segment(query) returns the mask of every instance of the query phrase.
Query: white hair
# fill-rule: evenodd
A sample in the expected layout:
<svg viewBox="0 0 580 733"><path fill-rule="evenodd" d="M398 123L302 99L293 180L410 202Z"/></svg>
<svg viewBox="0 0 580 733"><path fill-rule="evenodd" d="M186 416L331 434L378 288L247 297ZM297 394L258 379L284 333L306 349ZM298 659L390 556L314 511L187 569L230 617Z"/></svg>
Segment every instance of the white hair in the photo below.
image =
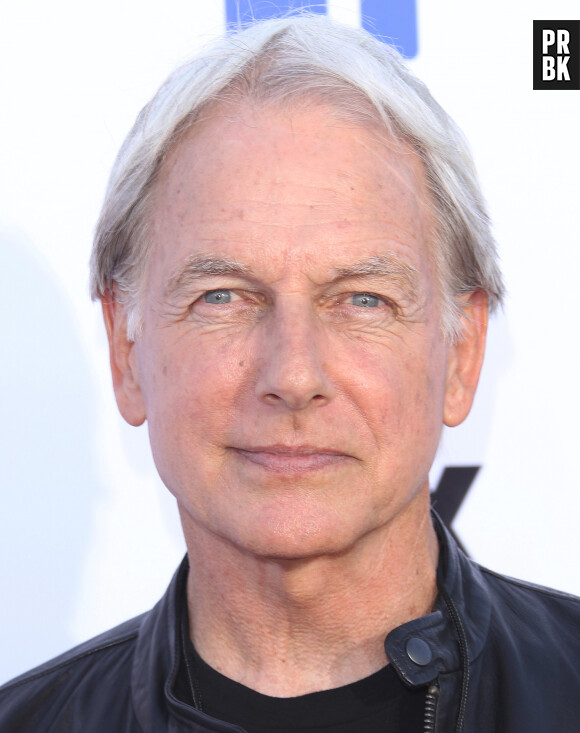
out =
<svg viewBox="0 0 580 733"><path fill-rule="evenodd" d="M442 330L451 341L460 333L460 309L458 296L481 289L487 294L492 312L502 300L504 289L494 240L469 149L463 134L430 94L426 86L411 73L398 52L365 31L344 26L318 15L302 15L255 23L241 31L218 40L172 74L138 116L116 159L96 230L91 261L91 297L115 297L127 306L129 338L135 338L140 329L150 243L148 232L151 204L157 175L168 152L211 104L246 101L256 104L293 105L306 100L323 103L361 124L380 124L388 135L409 145L422 160L434 215L433 258L440 289Z"/></svg>

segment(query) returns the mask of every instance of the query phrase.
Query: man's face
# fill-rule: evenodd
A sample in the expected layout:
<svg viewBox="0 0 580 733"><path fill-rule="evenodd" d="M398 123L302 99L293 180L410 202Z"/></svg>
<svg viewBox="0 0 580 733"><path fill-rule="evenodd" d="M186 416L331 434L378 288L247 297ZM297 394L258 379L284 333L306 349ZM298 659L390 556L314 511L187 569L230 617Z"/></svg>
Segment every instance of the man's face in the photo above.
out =
<svg viewBox="0 0 580 733"><path fill-rule="evenodd" d="M188 531L217 535L254 554L282 557L301 557L344 550L373 530L387 524L427 491L428 474L446 415L455 360L441 334L438 292L429 251L430 212L422 168L415 154L370 131L341 121L324 107L290 113L244 109L218 110L181 141L165 162L157 185L152 222L153 245L142 333L128 356L134 385L121 410L132 424L148 419L153 454L162 479L177 498Z"/></svg>

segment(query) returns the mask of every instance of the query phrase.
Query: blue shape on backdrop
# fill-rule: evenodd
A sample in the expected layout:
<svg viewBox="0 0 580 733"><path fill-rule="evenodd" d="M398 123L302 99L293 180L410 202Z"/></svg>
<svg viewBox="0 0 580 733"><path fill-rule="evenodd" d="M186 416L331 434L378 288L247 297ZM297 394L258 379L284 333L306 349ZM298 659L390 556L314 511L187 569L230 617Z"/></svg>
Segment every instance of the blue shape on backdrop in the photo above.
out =
<svg viewBox="0 0 580 733"><path fill-rule="evenodd" d="M310 2L306 0L226 0L226 22L229 27L255 20L263 20L276 17L280 17L294 11L305 9L318 14L326 14L326 0L317 0Z"/></svg>
<svg viewBox="0 0 580 733"><path fill-rule="evenodd" d="M386 40L396 46L406 58L416 57L418 50L417 17L416 0L360 0L361 18L362 27L382 40ZM277 17L302 9L321 14L326 14L326 1L290 0L226 0L226 20L228 27L235 27L240 23Z"/></svg>
<svg viewBox="0 0 580 733"><path fill-rule="evenodd" d="M375 35L382 37L396 47L407 58L416 57L418 50L417 16L416 0L361 0L361 23L363 28Z"/></svg>

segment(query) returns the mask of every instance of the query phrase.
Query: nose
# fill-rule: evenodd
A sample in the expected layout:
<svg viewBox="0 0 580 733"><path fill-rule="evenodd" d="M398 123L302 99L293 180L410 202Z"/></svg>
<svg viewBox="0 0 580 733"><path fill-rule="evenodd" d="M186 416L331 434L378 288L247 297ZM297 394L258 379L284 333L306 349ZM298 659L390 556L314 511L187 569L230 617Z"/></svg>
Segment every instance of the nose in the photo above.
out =
<svg viewBox="0 0 580 733"><path fill-rule="evenodd" d="M325 339L321 328L310 308L295 303L291 305L277 306L264 325L260 337L258 362L260 366L256 389L258 398L268 405L283 406L291 410L300 410L310 406L323 406L332 399L334 392L324 364Z"/></svg>

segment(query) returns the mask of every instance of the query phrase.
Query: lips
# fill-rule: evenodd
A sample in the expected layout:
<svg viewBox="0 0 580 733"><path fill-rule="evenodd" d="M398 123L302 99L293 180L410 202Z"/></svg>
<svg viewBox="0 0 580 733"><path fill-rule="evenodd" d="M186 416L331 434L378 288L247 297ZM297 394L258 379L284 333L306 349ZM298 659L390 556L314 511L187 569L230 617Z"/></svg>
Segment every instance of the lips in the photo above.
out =
<svg viewBox="0 0 580 733"><path fill-rule="evenodd" d="M340 465L352 458L352 456L334 449L309 445L292 446L276 444L265 446L253 446L249 448L237 448L233 449L241 459L264 470L276 473L289 474L300 474Z"/></svg>

